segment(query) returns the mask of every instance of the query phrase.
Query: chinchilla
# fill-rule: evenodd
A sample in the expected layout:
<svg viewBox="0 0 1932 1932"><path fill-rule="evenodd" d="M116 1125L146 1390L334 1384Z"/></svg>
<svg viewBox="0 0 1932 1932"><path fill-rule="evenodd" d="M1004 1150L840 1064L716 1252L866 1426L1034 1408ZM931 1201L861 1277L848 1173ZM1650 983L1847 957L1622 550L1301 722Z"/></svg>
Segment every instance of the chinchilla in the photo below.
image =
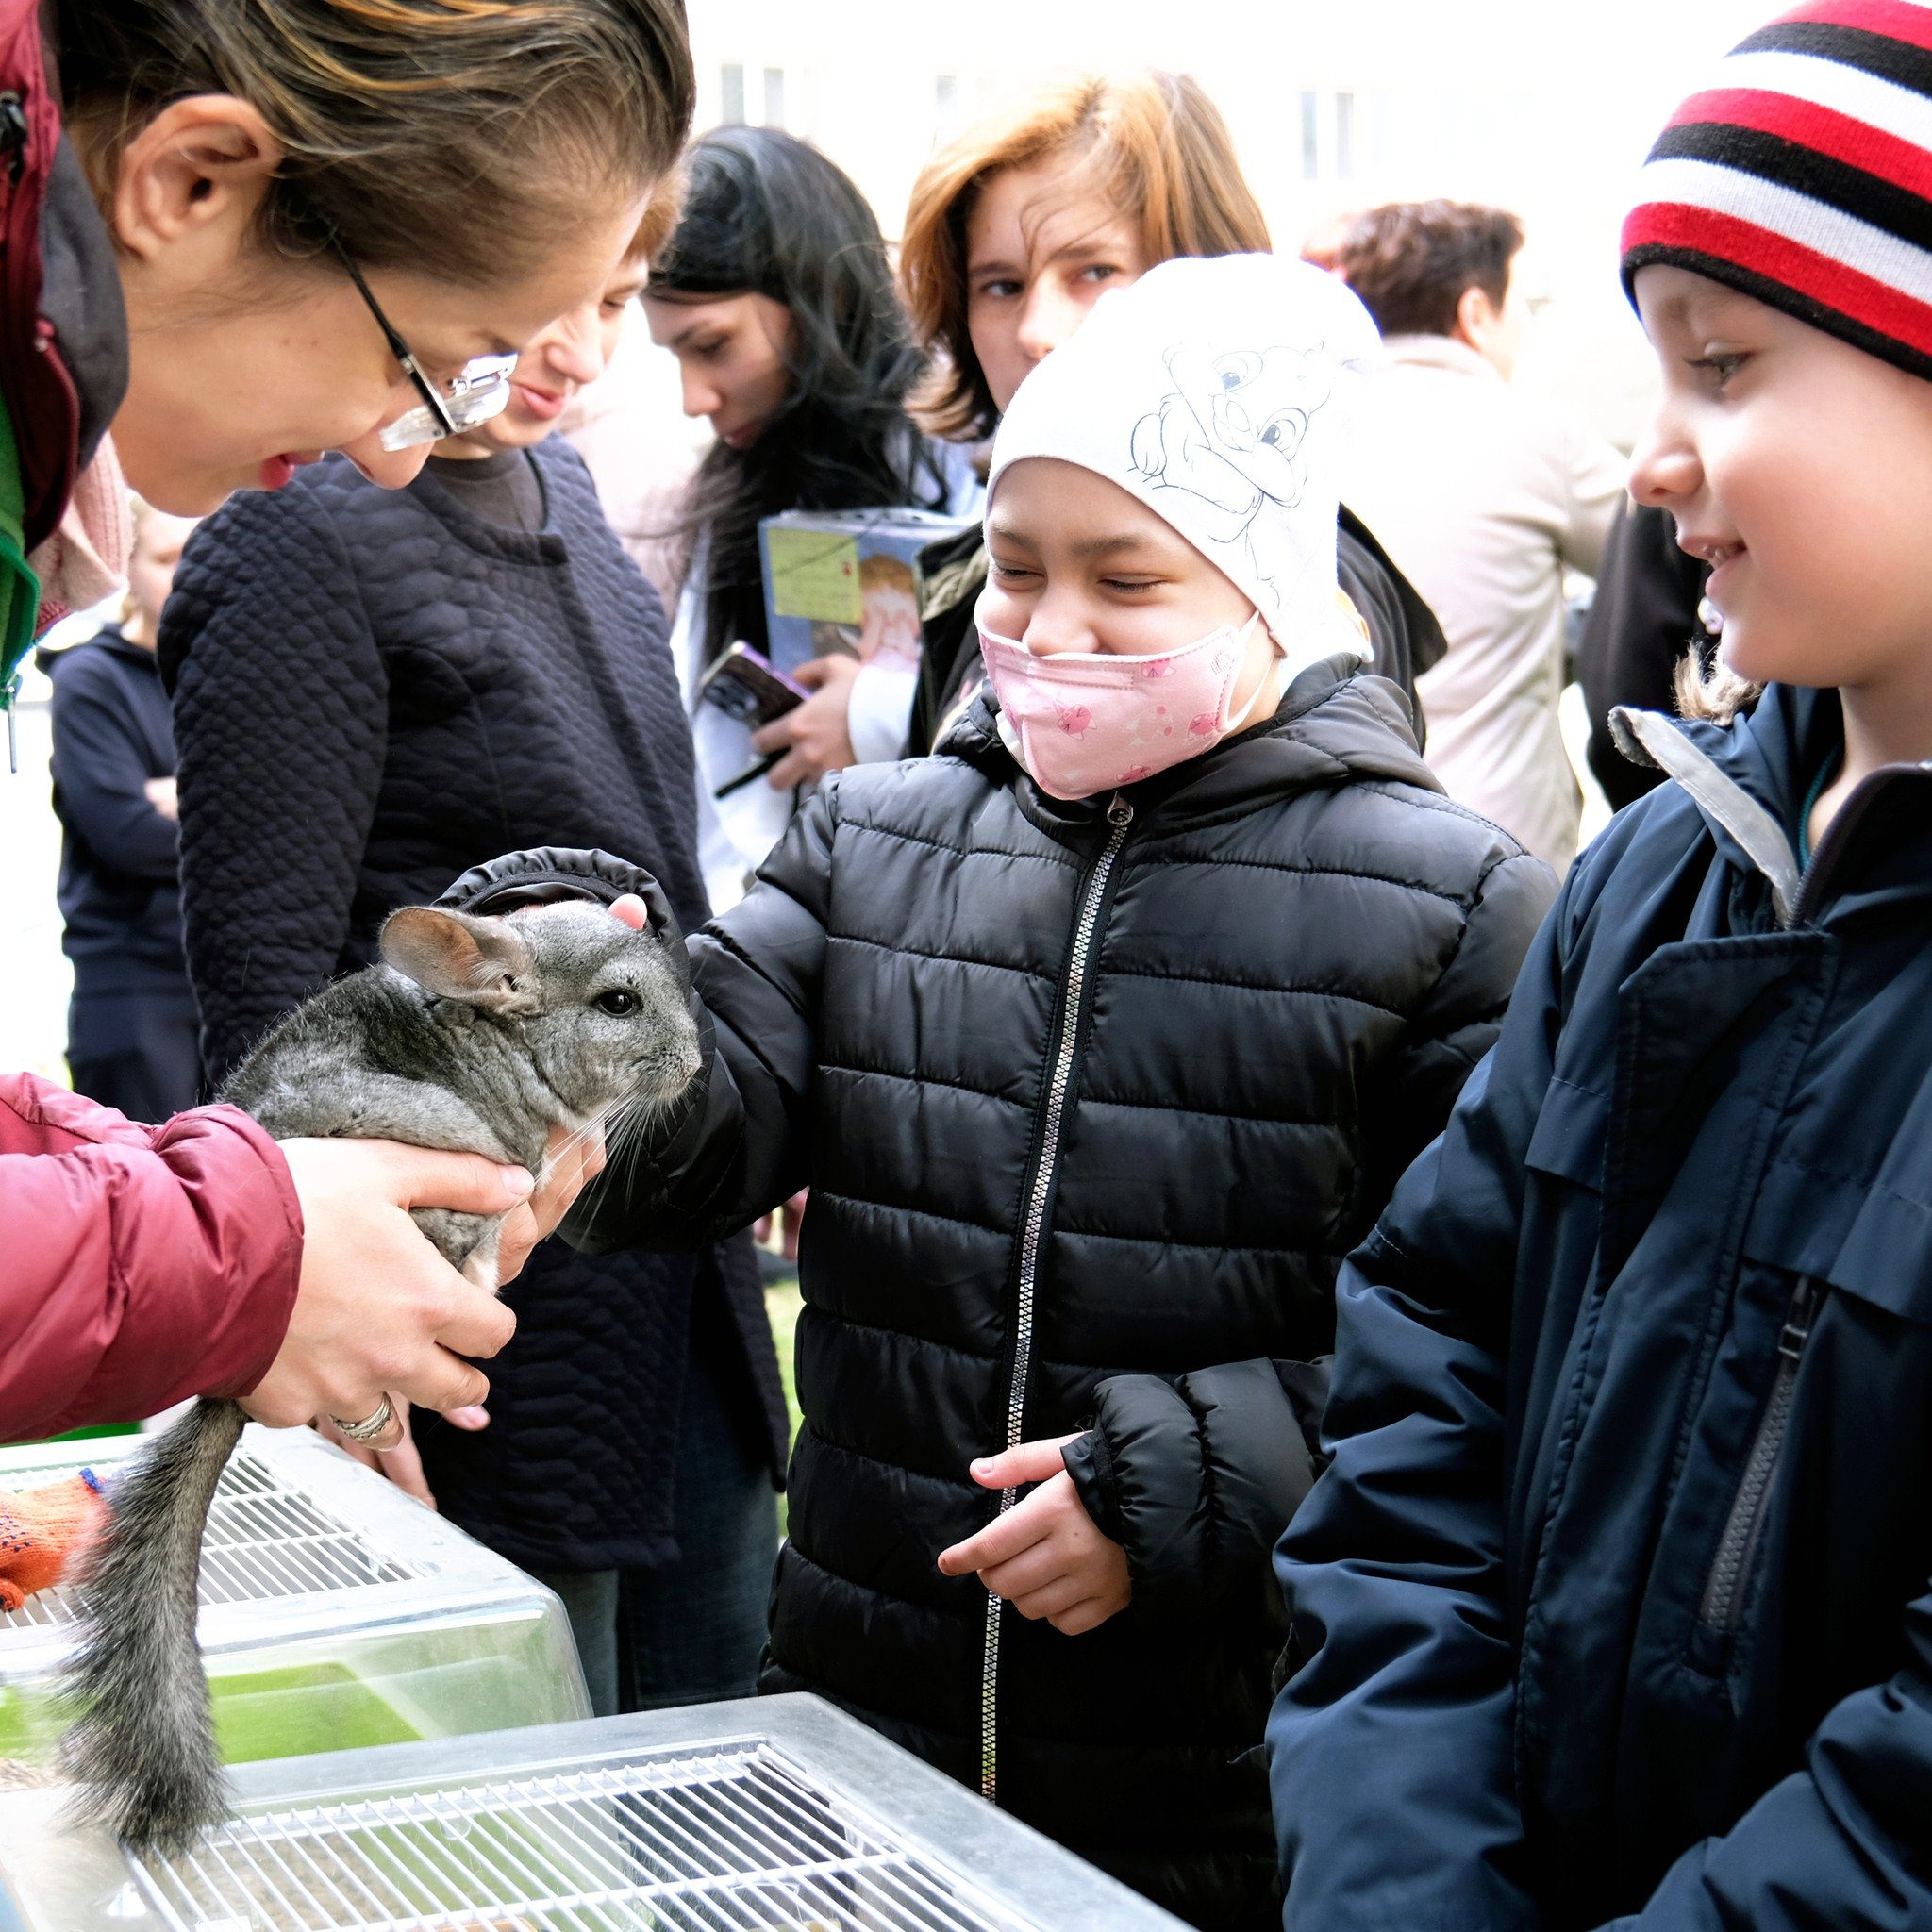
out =
<svg viewBox="0 0 1932 1932"><path fill-rule="evenodd" d="M335 983L276 1025L237 1069L222 1093L275 1135L381 1138L515 1162L541 1175L552 1126L617 1138L630 1118L673 1100L701 1066L681 942L671 933L638 932L604 907L576 900L485 917L423 907L396 910L381 928L381 963ZM82 1815L108 1823L133 1850L175 1850L228 1810L195 1628L200 1546L212 1497L246 1417L237 1402L202 1399L111 1487L108 1524L88 1553L81 1576L83 1639L68 1678L79 1715L63 1743L64 1769L79 1787ZM494 1289L498 1221L487 1217L418 1208L413 1216L447 1260Z"/></svg>

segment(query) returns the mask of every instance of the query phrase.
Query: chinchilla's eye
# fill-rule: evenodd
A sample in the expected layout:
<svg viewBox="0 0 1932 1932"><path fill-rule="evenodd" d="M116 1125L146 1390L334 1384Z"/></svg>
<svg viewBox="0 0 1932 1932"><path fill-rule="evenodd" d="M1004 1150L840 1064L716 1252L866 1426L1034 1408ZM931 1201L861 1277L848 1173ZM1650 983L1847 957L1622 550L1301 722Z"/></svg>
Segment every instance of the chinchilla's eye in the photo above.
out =
<svg viewBox="0 0 1932 1932"><path fill-rule="evenodd" d="M622 988L612 988L595 996L592 1004L607 1013L621 1016L629 1014L637 1009L639 1003L637 996L629 991Z"/></svg>

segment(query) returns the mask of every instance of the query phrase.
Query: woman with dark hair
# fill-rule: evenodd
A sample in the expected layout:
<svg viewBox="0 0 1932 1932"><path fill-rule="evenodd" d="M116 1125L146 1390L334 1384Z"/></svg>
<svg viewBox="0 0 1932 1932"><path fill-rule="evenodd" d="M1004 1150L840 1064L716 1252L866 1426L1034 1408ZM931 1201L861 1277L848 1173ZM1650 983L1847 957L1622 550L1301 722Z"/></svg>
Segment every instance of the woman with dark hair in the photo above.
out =
<svg viewBox="0 0 1932 1932"><path fill-rule="evenodd" d="M848 177L808 144L775 129L733 126L708 133L689 154L682 215L669 242L655 258L643 299L654 340L678 358L687 415L708 417L718 437L696 475L681 523L689 561L672 645L689 698L705 671L735 641L765 650L767 632L758 545L758 521L780 511L909 506L931 510L971 508L978 486L961 451L927 441L910 421L906 402L925 369L905 321L876 218ZM903 741L916 672L834 653L792 673L814 695L755 736L710 705L695 704L701 849L715 905L732 902L791 817L796 788L839 766L897 757ZM764 779L715 799L715 790L773 752L782 754Z"/></svg>
<svg viewBox="0 0 1932 1932"><path fill-rule="evenodd" d="M339 450L375 482L407 484L433 441L473 422L506 393L504 357L601 288L685 136L693 92L683 8L675 0L0 0L0 709L34 633L113 589L127 547L125 476L158 509L199 515L234 491L275 491L325 451ZM405 1211L416 1204L503 1212L530 1194L530 1177L477 1158L367 1142L272 1140L234 1109L196 1110L150 1128L26 1074L0 1074L0 1223L8 1231L0 1297L0 1439L142 1416L195 1393L242 1397L259 1419L286 1425L334 1413L391 1443L401 1396L442 1410L479 1401L489 1386L472 1359L495 1354L514 1325L506 1307L441 1262ZM511 1261L569 1194L564 1186L509 1224Z"/></svg>

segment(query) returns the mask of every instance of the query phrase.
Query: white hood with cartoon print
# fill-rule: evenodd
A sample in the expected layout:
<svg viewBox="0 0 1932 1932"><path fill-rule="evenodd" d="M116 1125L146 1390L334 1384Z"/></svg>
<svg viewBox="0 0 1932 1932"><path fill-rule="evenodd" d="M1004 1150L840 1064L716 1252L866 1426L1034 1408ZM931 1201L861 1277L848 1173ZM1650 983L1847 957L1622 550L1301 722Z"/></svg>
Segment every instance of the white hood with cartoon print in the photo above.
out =
<svg viewBox="0 0 1932 1932"><path fill-rule="evenodd" d="M1380 344L1375 326L1361 303L1337 277L1307 264L1268 254L1172 259L1099 301L1079 332L1027 375L1000 424L993 448L987 497L991 505L1004 468L1025 458L1054 458L1094 471L1141 500L1212 562L1252 601L1294 671L1343 650L1373 655L1342 602L1336 578L1336 527L1350 404Z"/></svg>

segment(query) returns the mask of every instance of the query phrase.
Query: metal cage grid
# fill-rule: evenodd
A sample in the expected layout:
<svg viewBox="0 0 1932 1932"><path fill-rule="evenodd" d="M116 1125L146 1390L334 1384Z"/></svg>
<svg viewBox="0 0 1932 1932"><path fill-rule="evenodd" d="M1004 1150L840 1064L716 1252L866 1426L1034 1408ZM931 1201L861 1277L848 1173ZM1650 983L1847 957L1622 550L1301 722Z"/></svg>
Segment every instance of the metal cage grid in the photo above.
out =
<svg viewBox="0 0 1932 1932"><path fill-rule="evenodd" d="M306 1595L409 1579L421 1574L416 1568L374 1551L360 1535L283 1480L266 1462L244 1452L233 1457L220 1479L203 1543L198 1601L205 1607ZM18 1610L0 1613L0 1630L66 1625L80 1614L80 1593L70 1586L55 1586L27 1598ZM47 1470L83 1468L84 1460L71 1458Z"/></svg>
<svg viewBox="0 0 1932 1932"><path fill-rule="evenodd" d="M583 1767L265 1812L220 1829L172 1860L128 1860L144 1895L173 1932L638 1932L658 1927L701 1932L750 1927L781 1932L1025 1932L1023 1924L820 1782L763 1737L654 1754L629 1755Z"/></svg>

